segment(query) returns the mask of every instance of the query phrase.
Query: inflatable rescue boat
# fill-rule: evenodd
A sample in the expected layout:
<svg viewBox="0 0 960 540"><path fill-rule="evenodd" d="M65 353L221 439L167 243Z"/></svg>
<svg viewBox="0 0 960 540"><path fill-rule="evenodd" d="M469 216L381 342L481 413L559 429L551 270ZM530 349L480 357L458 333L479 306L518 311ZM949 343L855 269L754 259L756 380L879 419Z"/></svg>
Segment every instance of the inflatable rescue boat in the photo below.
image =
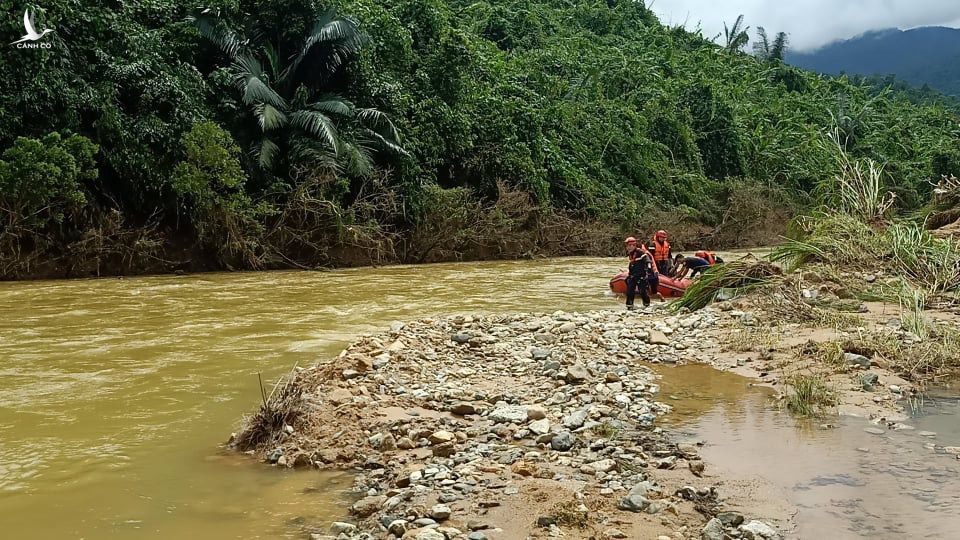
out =
<svg viewBox="0 0 960 540"><path fill-rule="evenodd" d="M659 277L658 291L664 298L678 298L683 296L687 287L693 282L689 279L684 279L678 280L661 275ZM621 272L613 277L609 283L610 288L613 293L620 295L625 295L627 291L626 279L629 274L626 272Z"/></svg>

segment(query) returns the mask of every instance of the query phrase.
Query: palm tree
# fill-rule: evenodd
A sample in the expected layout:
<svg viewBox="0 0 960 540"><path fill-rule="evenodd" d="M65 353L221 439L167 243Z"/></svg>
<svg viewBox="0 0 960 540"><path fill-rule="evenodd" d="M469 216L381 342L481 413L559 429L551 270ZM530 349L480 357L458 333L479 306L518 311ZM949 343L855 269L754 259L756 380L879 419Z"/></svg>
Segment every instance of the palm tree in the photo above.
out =
<svg viewBox="0 0 960 540"><path fill-rule="evenodd" d="M729 52L738 52L742 50L749 41L749 37L748 33L749 27L743 27L744 15L740 14L731 28L728 28L724 22L724 31L726 43L724 48Z"/></svg>
<svg viewBox="0 0 960 540"><path fill-rule="evenodd" d="M325 168L352 175L366 176L372 171L374 153L378 151L405 153L398 144L399 135L387 115L376 109L358 107L338 94L335 79L341 67L359 52L365 40L354 20L338 17L334 9L321 14L314 22L311 29L292 47L277 38L272 42L266 36L272 33L256 29L257 21L247 21L242 32L235 30L216 13L209 9L191 18L200 34L215 44L231 62L227 70L238 90L247 115L235 137L249 148L252 163L263 172L271 172L293 164ZM284 57L278 52L281 47L293 50Z"/></svg>
<svg viewBox="0 0 960 540"><path fill-rule="evenodd" d="M772 43L771 43L765 30L763 27L757 27L758 40L753 45L754 51L754 55L763 62L768 63L783 62L788 46L788 35L784 32L777 33Z"/></svg>

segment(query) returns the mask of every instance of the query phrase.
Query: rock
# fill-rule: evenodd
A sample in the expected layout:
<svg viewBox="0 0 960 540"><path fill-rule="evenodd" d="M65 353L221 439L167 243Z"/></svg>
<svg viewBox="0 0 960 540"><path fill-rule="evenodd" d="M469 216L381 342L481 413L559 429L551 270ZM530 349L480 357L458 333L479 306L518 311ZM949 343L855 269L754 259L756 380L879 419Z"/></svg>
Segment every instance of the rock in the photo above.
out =
<svg viewBox="0 0 960 540"><path fill-rule="evenodd" d="M656 467L659 469L673 469L676 467L677 457L671 455L656 462Z"/></svg>
<svg viewBox="0 0 960 540"><path fill-rule="evenodd" d="M860 367L866 369L870 367L871 363L870 359L862 355L853 353L845 352L844 355L844 361L848 364L855 367Z"/></svg>
<svg viewBox="0 0 960 540"><path fill-rule="evenodd" d="M455 440L455 435L449 431L441 430L431 434L428 439L431 444L440 444L447 443L451 442Z"/></svg>
<svg viewBox="0 0 960 540"><path fill-rule="evenodd" d="M867 372L860 375L862 376L860 378L862 388L866 391L872 391L879 381L879 375L875 373L871 372Z"/></svg>
<svg viewBox="0 0 960 540"><path fill-rule="evenodd" d="M455 415L462 416L477 414L477 410L475 406L471 403L465 402L458 402L450 407L449 412Z"/></svg>
<svg viewBox="0 0 960 540"><path fill-rule="evenodd" d="M736 512L728 512L730 511L717 514L716 518L722 523L724 527L736 527L740 525L744 522L744 516Z"/></svg>
<svg viewBox="0 0 960 540"><path fill-rule="evenodd" d="M615 528L606 529L603 533L604 538L619 539L625 539L630 537L627 534L620 530Z"/></svg>
<svg viewBox="0 0 960 540"><path fill-rule="evenodd" d="M952 446L947 446L943 448L945 453L950 454L956 455L960 455L960 447Z"/></svg>
<svg viewBox="0 0 960 540"><path fill-rule="evenodd" d="M567 368L567 373L565 378L566 382L573 384L582 383L590 377L589 371L581 364L574 364Z"/></svg>
<svg viewBox="0 0 960 540"><path fill-rule="evenodd" d="M442 492L438 497L438 501L445 504L453 502L461 499L462 497L452 492Z"/></svg>
<svg viewBox="0 0 960 540"><path fill-rule="evenodd" d="M372 448L381 451L392 451L396 449L396 441L393 435L389 433L378 433L368 438L368 442Z"/></svg>
<svg viewBox="0 0 960 540"><path fill-rule="evenodd" d="M918 435L924 437L933 438L937 436L937 432L927 431L920 431L919 430Z"/></svg>
<svg viewBox="0 0 960 540"><path fill-rule="evenodd" d="M450 507L443 504L437 504L432 507L430 511L430 517L438 522L444 521L450 518L452 511Z"/></svg>
<svg viewBox="0 0 960 540"><path fill-rule="evenodd" d="M868 283L873 283L877 280L877 276L874 274L868 274L864 276L864 281Z"/></svg>
<svg viewBox="0 0 960 540"><path fill-rule="evenodd" d="M351 380L360 377L361 373L355 370L351 369L346 369L341 372L342 377L346 380Z"/></svg>
<svg viewBox="0 0 960 540"><path fill-rule="evenodd" d="M552 372L555 372L559 370L561 366L560 362L553 360L551 360L544 363L542 370L543 374L548 374Z"/></svg>
<svg viewBox="0 0 960 540"><path fill-rule="evenodd" d="M676 445L679 453L686 459L697 459L699 454L698 450L696 446L692 444L683 443L679 443Z"/></svg>
<svg viewBox="0 0 960 540"><path fill-rule="evenodd" d="M688 466L689 470L697 477L702 477L705 469L705 465L703 461L698 460L696 461L689 461Z"/></svg>
<svg viewBox="0 0 960 540"><path fill-rule="evenodd" d="M575 445L575 437L568 430L557 434L551 439L551 448L556 451L568 451Z"/></svg>
<svg viewBox="0 0 960 540"><path fill-rule="evenodd" d="M387 526L388 532L398 537L402 537L407 529L407 521L402 519L398 519L390 522L391 523Z"/></svg>
<svg viewBox="0 0 960 540"><path fill-rule="evenodd" d="M289 465L289 461L287 457L283 455L281 455L276 462L276 464L280 467L285 467Z"/></svg>
<svg viewBox="0 0 960 540"><path fill-rule="evenodd" d="M467 522L467 528L472 531L483 530L489 529L492 527L487 523L484 522L473 520Z"/></svg>
<svg viewBox="0 0 960 540"><path fill-rule="evenodd" d="M449 457L456 453L456 445L452 442L447 442L432 446L431 451L432 455L439 457Z"/></svg>
<svg viewBox="0 0 960 540"><path fill-rule="evenodd" d="M570 429L577 429L583 426L587 418L589 410L585 409L581 409L570 414L564 417L562 422L564 426Z"/></svg>
<svg viewBox="0 0 960 540"><path fill-rule="evenodd" d="M472 337L468 334L464 333L456 333L451 336L451 340L457 343L462 344L468 343Z"/></svg>
<svg viewBox="0 0 960 540"><path fill-rule="evenodd" d="M631 494L619 500L618 507L619 509L637 513L642 512L650 505L650 501L641 495L635 494Z"/></svg>
<svg viewBox="0 0 960 540"><path fill-rule="evenodd" d="M550 430L551 425L549 419L542 419L530 423L527 428L533 433L537 435L543 435L547 434Z"/></svg>
<svg viewBox="0 0 960 540"><path fill-rule="evenodd" d="M612 459L605 459L603 460L596 461L588 464L591 468L597 471L604 472L609 472L619 467L616 461Z"/></svg>
<svg viewBox="0 0 960 540"><path fill-rule="evenodd" d="M339 388L334 390L327 395L327 399L334 404L341 404L349 402L353 399L353 394L347 389Z"/></svg>
<svg viewBox="0 0 960 540"><path fill-rule="evenodd" d="M648 339L648 343L655 345L670 345L670 339L662 331L658 330L650 330Z"/></svg>
<svg viewBox="0 0 960 540"><path fill-rule="evenodd" d="M547 412L545 408L539 405L532 405L526 407L527 417L528 420L540 420L546 418Z"/></svg>
<svg viewBox="0 0 960 540"><path fill-rule="evenodd" d="M534 361L544 361L551 357L551 350L537 347L532 349L531 353Z"/></svg>
<svg viewBox="0 0 960 540"><path fill-rule="evenodd" d="M413 540L446 540L446 537L440 532L435 529L428 529L430 528L420 530L413 536Z"/></svg>
<svg viewBox="0 0 960 540"><path fill-rule="evenodd" d="M544 528L548 528L557 524L557 519L553 516L540 516L537 520L538 527Z"/></svg>
<svg viewBox="0 0 960 540"><path fill-rule="evenodd" d="M357 526L353 524L345 522L333 522L330 528L330 532L336 535L343 533L351 534L357 530Z"/></svg>
<svg viewBox="0 0 960 540"><path fill-rule="evenodd" d="M277 463L283 456L283 452L281 448L276 448L267 456L266 461L269 463Z"/></svg>
<svg viewBox="0 0 960 540"><path fill-rule="evenodd" d="M397 448L405 450L416 448L416 444L410 439L406 437L402 437L396 444Z"/></svg>
<svg viewBox="0 0 960 540"><path fill-rule="evenodd" d="M468 540L488 540L488 538L483 532L477 531L475 531L470 533L467 537Z"/></svg>
<svg viewBox="0 0 960 540"><path fill-rule="evenodd" d="M370 516L379 510L386 501L388 499L384 496L369 496L361 499L355 503L351 508L351 513L362 519Z"/></svg>
<svg viewBox="0 0 960 540"><path fill-rule="evenodd" d="M520 424L526 421L528 416L527 411L524 407L500 403L488 414L488 419L496 423L507 423Z"/></svg>
<svg viewBox="0 0 960 540"><path fill-rule="evenodd" d="M870 428L865 428L864 431L870 434L878 435L882 435L886 432L882 429L869 427Z"/></svg>
<svg viewBox="0 0 960 540"><path fill-rule="evenodd" d="M523 460L519 460L511 466L511 471L515 474L522 476L528 477L535 476L537 472L536 466Z"/></svg>
<svg viewBox="0 0 960 540"><path fill-rule="evenodd" d="M708 521L708 522L703 528L701 532L701 540L724 540L724 525L718 518L714 517Z"/></svg>
<svg viewBox="0 0 960 540"><path fill-rule="evenodd" d="M574 331L577 327L576 323L572 322L567 322L559 326L560 327L556 330L560 333L566 334Z"/></svg>
<svg viewBox="0 0 960 540"><path fill-rule="evenodd" d="M742 526L739 529L746 540L772 540L779 539L780 537L779 533L774 529L765 523L754 520Z"/></svg>

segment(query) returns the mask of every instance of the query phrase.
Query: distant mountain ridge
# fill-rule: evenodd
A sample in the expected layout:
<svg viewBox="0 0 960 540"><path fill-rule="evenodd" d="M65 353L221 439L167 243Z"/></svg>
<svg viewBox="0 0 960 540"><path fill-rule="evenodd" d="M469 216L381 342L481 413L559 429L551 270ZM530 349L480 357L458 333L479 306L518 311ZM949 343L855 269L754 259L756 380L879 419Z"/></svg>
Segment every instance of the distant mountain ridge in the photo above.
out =
<svg viewBox="0 0 960 540"><path fill-rule="evenodd" d="M927 85L949 95L960 96L960 29L941 27L923 27L908 30L890 29L869 32L851 39L835 42L810 53L795 52L788 54L786 60L789 64L826 74L837 75L841 73L865 75L895 75L899 79L919 86Z"/></svg>

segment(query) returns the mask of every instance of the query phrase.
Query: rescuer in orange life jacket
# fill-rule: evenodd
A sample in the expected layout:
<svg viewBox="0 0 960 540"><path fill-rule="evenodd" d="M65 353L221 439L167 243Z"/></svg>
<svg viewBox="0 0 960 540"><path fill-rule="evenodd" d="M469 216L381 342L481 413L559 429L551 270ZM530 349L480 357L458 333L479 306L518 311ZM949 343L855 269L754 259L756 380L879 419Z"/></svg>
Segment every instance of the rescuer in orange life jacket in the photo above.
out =
<svg viewBox="0 0 960 540"><path fill-rule="evenodd" d="M667 232L663 230L658 230L655 234L649 247L649 251L652 253L654 263L658 272L666 276L671 275L672 271L673 256L671 247L667 237Z"/></svg>
<svg viewBox="0 0 960 540"><path fill-rule="evenodd" d="M629 311L634 309L634 301L636 293L639 290L644 307L649 306L650 302L648 291L648 284L651 277L655 275L652 264L652 257L643 244L639 244L635 237L627 237L624 242L629 260L628 275L626 281L627 288L626 307Z"/></svg>
<svg viewBox="0 0 960 540"><path fill-rule="evenodd" d="M673 277L676 279L683 279L690 272L689 278L693 278L699 274L705 271L711 266L725 262L719 257L712 252L700 250L696 252L694 257L685 257L679 253L674 260Z"/></svg>

